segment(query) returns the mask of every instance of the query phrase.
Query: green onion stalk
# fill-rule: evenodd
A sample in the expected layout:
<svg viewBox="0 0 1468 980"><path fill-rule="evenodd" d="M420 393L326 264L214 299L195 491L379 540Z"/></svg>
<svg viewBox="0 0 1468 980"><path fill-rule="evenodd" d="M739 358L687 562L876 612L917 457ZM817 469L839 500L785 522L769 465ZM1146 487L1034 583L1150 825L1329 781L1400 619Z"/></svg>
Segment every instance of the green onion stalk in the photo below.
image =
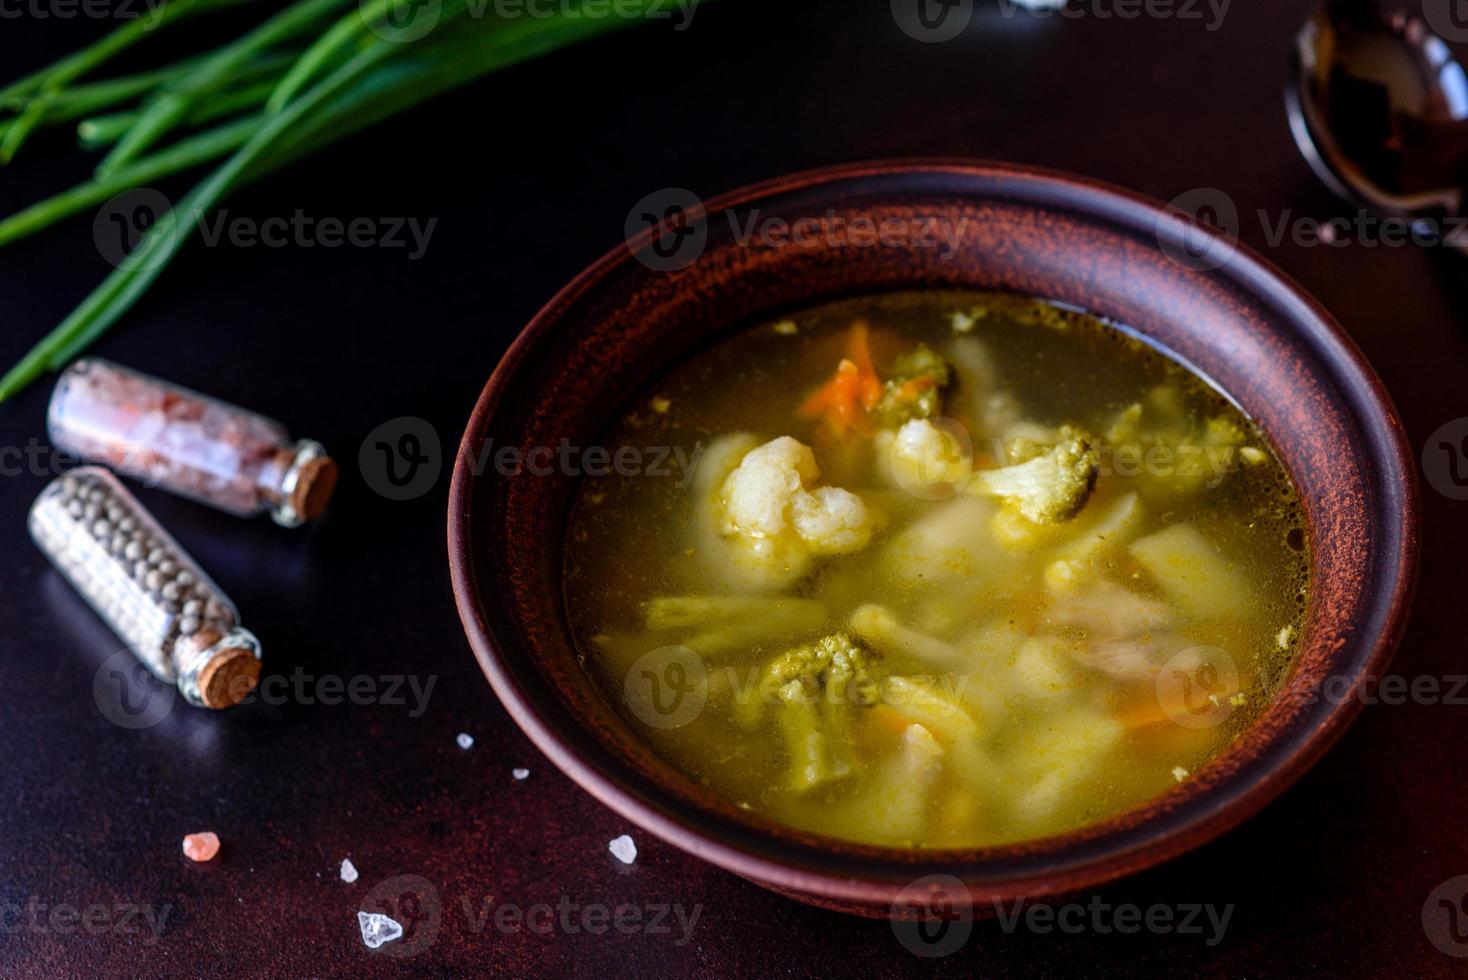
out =
<svg viewBox="0 0 1468 980"><path fill-rule="evenodd" d="M0 89L0 111L14 114L0 121L0 163L8 163L35 129L74 121L83 148L111 148L90 180L0 220L0 248L132 189L211 163L217 167L144 232L127 257L81 304L0 379L0 401L9 398L47 371L58 371L116 323L154 283L210 210L232 191L354 133L484 75L638 21L665 7L664 0L623 0L614 17L581 12L579 0L560 4L549 16L500 17L482 0L298 0L218 49L140 73L96 81L82 81L114 57L147 40L158 27L259 0L170 0L147 18L134 21L80 51Z"/></svg>

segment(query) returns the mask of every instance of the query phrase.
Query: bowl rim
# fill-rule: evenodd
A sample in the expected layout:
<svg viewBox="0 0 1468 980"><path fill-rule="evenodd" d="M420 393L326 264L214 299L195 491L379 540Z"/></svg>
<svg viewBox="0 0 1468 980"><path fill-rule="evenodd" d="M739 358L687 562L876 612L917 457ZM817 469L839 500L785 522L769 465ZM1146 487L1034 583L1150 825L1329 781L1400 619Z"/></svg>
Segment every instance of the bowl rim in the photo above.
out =
<svg viewBox="0 0 1468 980"><path fill-rule="evenodd" d="M1287 753L1276 746L1259 762L1257 778L1225 780L1211 809L1158 828L1158 832L1078 862L1055 864L967 887L971 899L1016 893L1005 885L1022 879L1026 896L1058 896L1097 886L1154 866L1218 837L1258 812L1302 776L1332 746L1364 706L1360 691L1383 672L1403 635L1414 592L1419 561L1420 504L1415 462L1401 419L1387 391L1355 342L1320 303L1274 264L1232 236L1228 261L1219 271L1260 288L1272 298L1296 304L1321 328L1308 337L1360 381L1363 400L1377 411L1380 441L1402 481L1397 515L1400 549L1389 580L1392 588L1377 636L1359 641L1371 648L1352 677L1350 688L1315 727L1280 740L1296 747ZM563 313L632 257L659 229L650 228L607 252L568 282L536 313L504 353L479 395L459 446L450 487L447 525L450 572L455 601L473 652L497 697L518 726L557 767L601 803L629 821L682 850L779 891L866 906L889 905L902 889L888 882L806 869L718 838L649 804L580 755L553 720L544 717L501 660L477 590L469 528L477 476L470 463L488 428L499 396L541 340L561 327ZM703 202L702 213L713 214L778 195L852 179L937 173L1056 184L1081 198L1076 210L1093 218L1134 225L1169 216L1168 206L1134 191L1090 178L1034 166L968 158L922 157L850 163L803 171L744 186ZM944 851L917 852L934 859Z"/></svg>

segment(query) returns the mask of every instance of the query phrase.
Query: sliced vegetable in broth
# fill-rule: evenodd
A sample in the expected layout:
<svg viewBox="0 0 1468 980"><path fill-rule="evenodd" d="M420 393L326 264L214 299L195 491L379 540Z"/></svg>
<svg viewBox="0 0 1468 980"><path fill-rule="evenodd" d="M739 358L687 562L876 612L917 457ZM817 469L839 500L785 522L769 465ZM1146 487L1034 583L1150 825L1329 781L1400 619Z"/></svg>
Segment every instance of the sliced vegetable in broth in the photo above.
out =
<svg viewBox="0 0 1468 980"><path fill-rule="evenodd" d="M742 333L681 364L611 429L606 448L625 462L583 482L565 545L566 604L589 670L607 695L670 763L752 812L822 835L898 847L973 847L1047 836L1116 815L1189 778L1264 708L1292 662L1305 610L1308 568L1302 515L1286 472L1254 425L1198 376L1139 340L1084 314L1013 295L917 291L828 304Z"/></svg>

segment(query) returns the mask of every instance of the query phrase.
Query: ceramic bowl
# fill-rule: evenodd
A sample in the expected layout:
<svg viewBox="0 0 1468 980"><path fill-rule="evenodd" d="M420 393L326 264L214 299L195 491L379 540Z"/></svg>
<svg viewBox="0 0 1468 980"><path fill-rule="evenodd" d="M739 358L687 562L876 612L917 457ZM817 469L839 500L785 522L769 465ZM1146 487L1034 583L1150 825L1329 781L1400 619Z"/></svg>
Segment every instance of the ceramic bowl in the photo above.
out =
<svg viewBox="0 0 1468 980"><path fill-rule="evenodd" d="M815 904L870 915L911 916L933 901L982 911L1015 898L1068 895L1164 861L1227 831L1286 789L1337 739L1358 709L1360 687L1383 672L1401 631L1416 570L1418 511L1412 456L1389 398L1353 343L1324 309L1255 253L1167 208L1120 189L1061 174L977 161L902 161L847 166L780 178L700 205L650 207L647 227L578 276L533 319L495 369L473 410L455 467L448 523L453 586L469 640L494 690L522 729L553 762L602 802L656 837L765 886ZM906 851L841 842L775 825L742 810L676 771L651 750L588 678L570 638L563 595L561 541L578 480L572 472L504 476L485 463L484 447L591 446L654 380L688 355L756 322L814 304L868 293L925 287L1011 290L1069 304L1123 323L1205 375L1257 421L1288 468L1303 498L1314 581L1296 664L1271 705L1212 761L1167 793L1133 810L1060 836L977 850ZM933 219L964 231L953 249L911 233Z"/></svg>

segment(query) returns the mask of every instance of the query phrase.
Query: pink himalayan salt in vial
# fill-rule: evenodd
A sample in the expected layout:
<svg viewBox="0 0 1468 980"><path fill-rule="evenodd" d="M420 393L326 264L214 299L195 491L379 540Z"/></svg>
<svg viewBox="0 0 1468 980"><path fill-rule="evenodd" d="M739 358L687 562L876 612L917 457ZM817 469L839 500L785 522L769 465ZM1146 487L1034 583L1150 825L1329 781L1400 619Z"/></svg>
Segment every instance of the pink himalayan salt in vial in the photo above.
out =
<svg viewBox="0 0 1468 980"><path fill-rule="evenodd" d="M244 517L268 512L277 523L291 528L320 515L336 483L337 467L319 443L311 440L292 441L284 426L264 416L99 358L75 361L59 378L49 406L48 427L53 444L86 460L104 464L121 473Z"/></svg>

